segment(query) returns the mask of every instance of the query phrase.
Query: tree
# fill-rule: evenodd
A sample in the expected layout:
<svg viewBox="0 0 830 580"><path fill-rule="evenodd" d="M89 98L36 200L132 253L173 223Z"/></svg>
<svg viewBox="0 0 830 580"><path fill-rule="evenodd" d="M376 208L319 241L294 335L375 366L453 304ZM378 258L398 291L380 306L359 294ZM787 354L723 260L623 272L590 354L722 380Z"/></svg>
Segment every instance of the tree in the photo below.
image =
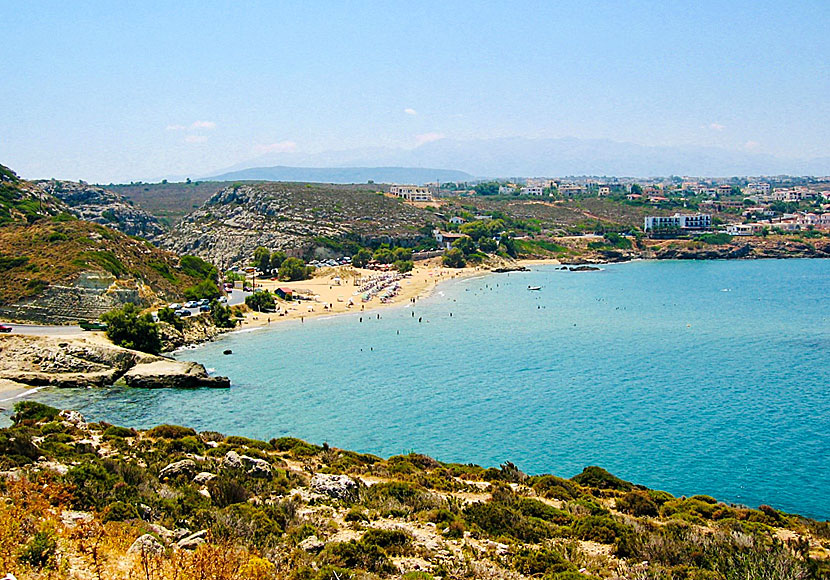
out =
<svg viewBox="0 0 830 580"><path fill-rule="evenodd" d="M459 249L466 256L473 254L476 250L476 245L474 241L468 236L464 236L456 240L453 244L453 248Z"/></svg>
<svg viewBox="0 0 830 580"><path fill-rule="evenodd" d="M278 270L287 257L285 253L281 251L277 250L272 253L270 257L270 262L269 266L271 270Z"/></svg>
<svg viewBox="0 0 830 580"><path fill-rule="evenodd" d="M396 259L394 252L388 248L380 248L373 253L373 259L379 263L386 264L394 262Z"/></svg>
<svg viewBox="0 0 830 580"><path fill-rule="evenodd" d="M270 268L271 251L261 245L254 250L252 265L262 272L267 272Z"/></svg>
<svg viewBox="0 0 830 580"><path fill-rule="evenodd" d="M395 261L407 261L412 259L412 250L408 248L398 247L393 251L394 255Z"/></svg>
<svg viewBox="0 0 830 580"><path fill-rule="evenodd" d="M496 182L486 182L477 185L473 188L477 195L497 195L499 192L499 184Z"/></svg>
<svg viewBox="0 0 830 580"><path fill-rule="evenodd" d="M232 328L236 326L236 322L231 313L231 308L220 303L216 300L213 300L210 305L211 308L210 313L215 325L220 328Z"/></svg>
<svg viewBox="0 0 830 580"><path fill-rule="evenodd" d="M287 258L282 264L279 269L278 276L279 280L290 281L303 280L309 277L313 269L305 266L305 264L300 258Z"/></svg>
<svg viewBox="0 0 830 580"><path fill-rule="evenodd" d="M135 304L127 303L122 308L113 310L104 314L101 318L107 325L106 335L116 345L157 355L161 349L161 341L156 324L149 313L141 314L139 309Z"/></svg>
<svg viewBox="0 0 830 580"><path fill-rule="evenodd" d="M463 268L466 264L464 257L464 253L458 248L452 248L447 250L442 259L442 262L444 266L452 268Z"/></svg>
<svg viewBox="0 0 830 580"><path fill-rule="evenodd" d="M634 194L641 195L643 194L643 190L641 186L639 184L635 183L631 185L631 192L629 193Z"/></svg>
<svg viewBox="0 0 830 580"><path fill-rule="evenodd" d="M488 237L484 237L479 240L479 249L485 252L490 253L496 251L498 244L493 238Z"/></svg>
<svg viewBox="0 0 830 580"><path fill-rule="evenodd" d="M264 291L260 292L256 292L245 297L245 303L248 307L259 312L269 312L274 310L274 297L269 291Z"/></svg>
<svg viewBox="0 0 830 580"><path fill-rule="evenodd" d="M158 310L157 314L159 321L167 323L171 325L178 330L182 330L183 326L183 323L180 317L176 316L174 311L171 309L166 307Z"/></svg>
<svg viewBox="0 0 830 580"><path fill-rule="evenodd" d="M361 248L352 258L352 265L355 267L361 268L365 267L372 258L373 255L371 251L365 248Z"/></svg>
<svg viewBox="0 0 830 580"><path fill-rule="evenodd" d="M199 300L205 298L211 300L219 297L221 294L216 283L210 279L206 279L193 286L188 288L184 292L184 296L189 300Z"/></svg>
<svg viewBox="0 0 830 580"><path fill-rule="evenodd" d="M506 254L512 257L516 257L517 253L516 250L515 241L511 238L506 235L500 239L499 245Z"/></svg>
<svg viewBox="0 0 830 580"><path fill-rule="evenodd" d="M483 221L473 221L473 222L460 225L459 231L464 234L471 237L476 242L490 233L488 225Z"/></svg>
<svg viewBox="0 0 830 580"><path fill-rule="evenodd" d="M409 272L413 269L414 265L411 260L399 260L394 263L395 268L398 272L403 273Z"/></svg>

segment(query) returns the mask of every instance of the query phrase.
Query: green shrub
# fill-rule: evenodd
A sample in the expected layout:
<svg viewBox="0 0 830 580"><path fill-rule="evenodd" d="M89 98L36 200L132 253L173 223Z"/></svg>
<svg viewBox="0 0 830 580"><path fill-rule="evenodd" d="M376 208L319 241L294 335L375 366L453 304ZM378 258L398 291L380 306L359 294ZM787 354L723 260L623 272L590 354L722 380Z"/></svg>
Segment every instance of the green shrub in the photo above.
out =
<svg viewBox="0 0 830 580"><path fill-rule="evenodd" d="M375 545L381 548L389 555L402 555L408 552L411 545L411 537L403 531L397 530L370 529L366 531L364 535L361 539L362 543L368 545Z"/></svg>
<svg viewBox="0 0 830 580"><path fill-rule="evenodd" d="M75 487L72 504L79 509L99 509L108 503L108 499L118 478L104 468L99 462L84 462L68 471L64 477L67 482Z"/></svg>
<svg viewBox="0 0 830 580"><path fill-rule="evenodd" d="M658 504L651 498L647 492L641 491L632 491L621 497L616 500L616 507L621 511L637 517L646 516L656 516L658 513Z"/></svg>
<svg viewBox="0 0 830 580"><path fill-rule="evenodd" d="M328 544L322 553L321 558L324 563L340 567L353 569L355 568L378 574L394 574L397 570L388 558L386 552L379 546L353 540L349 542L335 543Z"/></svg>
<svg viewBox="0 0 830 580"><path fill-rule="evenodd" d="M581 493L577 485L570 481L553 475L544 475L531 478L527 483L533 488L536 493L543 497L548 498L568 500L580 497Z"/></svg>
<svg viewBox="0 0 830 580"><path fill-rule="evenodd" d="M181 317L177 316L173 310L167 307L158 310L157 315L160 322L164 322L171 325L179 331L183 330L184 323Z"/></svg>
<svg viewBox="0 0 830 580"><path fill-rule="evenodd" d="M269 451L273 450L273 446L268 442L248 438L240 436L230 436L225 439L225 443L229 445L250 447L251 448Z"/></svg>
<svg viewBox="0 0 830 580"><path fill-rule="evenodd" d="M35 423L44 420L53 421L61 412L57 409L36 401L19 401L14 406L15 414L11 417L15 424L26 422Z"/></svg>
<svg viewBox="0 0 830 580"><path fill-rule="evenodd" d="M32 539L25 545L20 555L20 561L36 568L44 568L53 566L57 547L57 541L55 535L52 531L39 531L34 534Z"/></svg>
<svg viewBox="0 0 830 580"><path fill-rule="evenodd" d="M175 425L163 424L150 429L146 434L150 437L157 438L174 439L198 435L194 429Z"/></svg>
<svg viewBox="0 0 830 580"><path fill-rule="evenodd" d="M582 473L575 476L570 480L587 487L594 487L602 489L611 489L615 490L630 491L634 485L611 474L603 468L596 466L590 466L583 469Z"/></svg>
<svg viewBox="0 0 830 580"><path fill-rule="evenodd" d="M468 505L463 512L464 519L469 523L477 527L487 534L494 537L511 537L524 542L536 542L552 536L553 532L549 525L544 522L524 516L520 511L512 507L495 501L479 502Z"/></svg>
<svg viewBox="0 0 830 580"><path fill-rule="evenodd" d="M107 506L104 511L102 520L105 522L114 521L121 521L138 518L138 513L136 507L121 501L116 501Z"/></svg>
<svg viewBox="0 0 830 580"><path fill-rule="evenodd" d="M623 536L627 531L628 527L609 517L601 516L589 516L578 520L573 524L572 529L575 536L583 540L594 541L599 543L610 544L614 543L617 538Z"/></svg>
<svg viewBox="0 0 830 580"><path fill-rule="evenodd" d="M103 435L104 438L107 439L118 437L123 438L129 438L136 437L137 434L135 430L129 428L117 426L109 426L104 430Z"/></svg>
<svg viewBox="0 0 830 580"><path fill-rule="evenodd" d="M530 576L535 576L550 573L555 573L575 569L574 565L567 561L562 555L555 551L548 548L540 548L538 549L522 547L514 551L509 557L510 567L522 574Z"/></svg>

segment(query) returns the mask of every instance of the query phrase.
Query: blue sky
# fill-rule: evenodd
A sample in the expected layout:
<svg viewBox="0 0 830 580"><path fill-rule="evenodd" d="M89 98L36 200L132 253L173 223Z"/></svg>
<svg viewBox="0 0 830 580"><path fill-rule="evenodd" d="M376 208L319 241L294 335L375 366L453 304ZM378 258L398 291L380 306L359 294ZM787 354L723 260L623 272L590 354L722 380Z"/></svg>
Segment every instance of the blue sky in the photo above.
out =
<svg viewBox="0 0 830 580"><path fill-rule="evenodd" d="M31 178L55 177L105 182L203 173L240 163L268 152L293 151L306 153L373 146L410 148L437 138L472 139L510 136L599 138L648 145L700 145L802 158L830 156L830 1L779 2L597 2L581 0L549 2L15 2L5 2L0 54L0 162Z"/></svg>

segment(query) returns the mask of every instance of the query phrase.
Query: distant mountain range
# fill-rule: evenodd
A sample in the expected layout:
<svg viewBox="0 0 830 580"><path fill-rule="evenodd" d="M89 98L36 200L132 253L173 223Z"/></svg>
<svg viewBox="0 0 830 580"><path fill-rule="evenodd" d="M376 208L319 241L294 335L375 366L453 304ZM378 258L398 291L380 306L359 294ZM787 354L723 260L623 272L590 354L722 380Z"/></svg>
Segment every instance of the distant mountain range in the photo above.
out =
<svg viewBox="0 0 830 580"><path fill-rule="evenodd" d="M368 181L421 183L438 179L445 181L465 181L474 176L478 178L534 176L596 175L641 177L679 175L707 177L776 175L830 175L830 157L811 159L791 159L747 151L695 146L648 146L605 140L588 140L572 138L538 139L516 137L508 138L469 140L441 139L424 144L412 149L376 147L306 154L294 152L268 154L228 169L210 178L219 180L250 179L360 183ZM435 167L456 168L451 170L425 169Z"/></svg>
<svg viewBox="0 0 830 580"><path fill-rule="evenodd" d="M205 178L210 181L241 181L245 180L299 182L313 182L343 184L375 182L380 183L396 183L423 184L428 182L467 181L475 177L462 171L413 167L303 167L273 166L271 167L256 167L229 172Z"/></svg>

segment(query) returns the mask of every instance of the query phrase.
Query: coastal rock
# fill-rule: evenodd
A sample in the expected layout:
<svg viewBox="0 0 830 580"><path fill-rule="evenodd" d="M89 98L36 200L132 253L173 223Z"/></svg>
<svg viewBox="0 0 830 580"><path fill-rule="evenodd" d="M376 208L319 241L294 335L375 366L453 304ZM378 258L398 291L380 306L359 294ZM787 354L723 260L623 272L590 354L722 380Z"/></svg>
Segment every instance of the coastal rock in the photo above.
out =
<svg viewBox="0 0 830 580"><path fill-rule="evenodd" d="M238 453L234 451L228 451L224 457L220 465L224 469L242 469L243 465L242 460Z"/></svg>
<svg viewBox="0 0 830 580"><path fill-rule="evenodd" d="M244 465L248 474L249 475L256 478L264 478L266 479L272 477L272 472L270 464L265 460L244 455L239 457Z"/></svg>
<svg viewBox="0 0 830 580"><path fill-rule="evenodd" d="M59 413L58 417L63 421L83 430L87 430L87 423L85 419L82 414L77 411L71 410L64 410Z"/></svg>
<svg viewBox="0 0 830 580"><path fill-rule="evenodd" d="M155 554L160 554L164 552L165 548L163 544L156 538L150 534L144 534L135 540L127 551L128 554L132 555Z"/></svg>
<svg viewBox="0 0 830 580"><path fill-rule="evenodd" d="M217 477L215 474L208 472L200 472L193 478L193 482L199 485L204 485Z"/></svg>
<svg viewBox="0 0 830 580"><path fill-rule="evenodd" d="M160 471L159 476L161 478L167 478L165 477L173 478L181 476L190 476L197 471L197 467L194 461L189 459L185 459L180 461L169 464Z"/></svg>
<svg viewBox="0 0 830 580"><path fill-rule="evenodd" d="M318 553L325 547L325 543L319 539L316 535L311 535L299 543L298 547L303 550L312 553Z"/></svg>
<svg viewBox="0 0 830 580"><path fill-rule="evenodd" d="M358 486L357 482L347 475L339 475L318 473L313 476L311 483L311 488L316 492L337 499L348 500L356 497L358 490Z"/></svg>
<svg viewBox="0 0 830 580"><path fill-rule="evenodd" d="M123 379L128 386L136 388L196 388L200 387L221 388L227 388L231 385L228 377L210 377L204 367L197 363L161 359L153 362L138 364L124 374Z"/></svg>

